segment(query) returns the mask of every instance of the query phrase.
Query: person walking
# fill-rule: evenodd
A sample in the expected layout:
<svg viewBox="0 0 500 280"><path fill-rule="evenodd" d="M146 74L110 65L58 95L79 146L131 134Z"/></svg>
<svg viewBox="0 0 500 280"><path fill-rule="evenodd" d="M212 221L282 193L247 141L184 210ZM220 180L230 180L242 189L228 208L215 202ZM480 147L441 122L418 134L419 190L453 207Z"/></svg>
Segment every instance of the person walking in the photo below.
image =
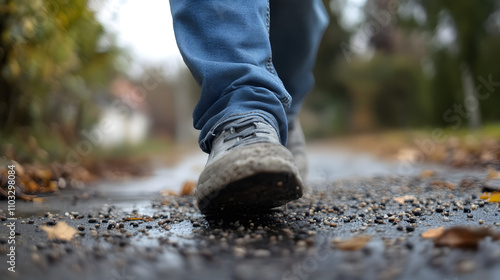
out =
<svg viewBox="0 0 500 280"><path fill-rule="evenodd" d="M199 143L201 149L209 155L207 163L199 178L195 193L198 207L202 213L239 212L261 211L283 205L302 196L307 169L304 135L297 117L305 97L314 85L313 70L320 41L328 24L328 16L321 0L170 0L170 4L176 40L184 61L201 88L201 95L193 113L194 127L200 130Z"/></svg>

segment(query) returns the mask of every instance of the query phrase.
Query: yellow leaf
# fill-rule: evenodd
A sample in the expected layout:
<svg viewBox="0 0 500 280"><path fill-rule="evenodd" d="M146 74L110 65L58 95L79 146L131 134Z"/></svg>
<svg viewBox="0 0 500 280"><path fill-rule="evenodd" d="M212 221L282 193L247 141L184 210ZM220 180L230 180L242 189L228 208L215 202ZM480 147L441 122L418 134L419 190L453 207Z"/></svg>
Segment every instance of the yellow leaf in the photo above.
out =
<svg viewBox="0 0 500 280"><path fill-rule="evenodd" d="M489 202L500 202L500 194L499 192L496 192L492 193L492 194L489 199Z"/></svg>
<svg viewBox="0 0 500 280"><path fill-rule="evenodd" d="M480 197L480 199L487 200L489 201L487 202L500 202L500 193L499 191L495 191L491 193L483 193Z"/></svg>
<svg viewBox="0 0 500 280"><path fill-rule="evenodd" d="M481 199L485 200L490 198L491 195L487 193L483 193L480 197L480 199Z"/></svg>

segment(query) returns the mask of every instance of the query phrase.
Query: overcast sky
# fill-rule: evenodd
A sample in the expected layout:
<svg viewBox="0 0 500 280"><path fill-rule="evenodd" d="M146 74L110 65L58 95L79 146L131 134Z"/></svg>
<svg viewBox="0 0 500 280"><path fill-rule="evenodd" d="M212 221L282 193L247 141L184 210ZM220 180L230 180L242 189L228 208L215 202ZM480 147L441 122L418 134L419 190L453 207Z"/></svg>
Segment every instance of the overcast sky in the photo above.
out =
<svg viewBox="0 0 500 280"><path fill-rule="evenodd" d="M99 8L98 14L98 18L109 31L117 35L117 44L128 49L133 60L133 67L132 71L138 71L141 65L161 65L164 67L175 67L182 60L175 41L169 5L169 2L165 0L107 0L104 5Z"/></svg>

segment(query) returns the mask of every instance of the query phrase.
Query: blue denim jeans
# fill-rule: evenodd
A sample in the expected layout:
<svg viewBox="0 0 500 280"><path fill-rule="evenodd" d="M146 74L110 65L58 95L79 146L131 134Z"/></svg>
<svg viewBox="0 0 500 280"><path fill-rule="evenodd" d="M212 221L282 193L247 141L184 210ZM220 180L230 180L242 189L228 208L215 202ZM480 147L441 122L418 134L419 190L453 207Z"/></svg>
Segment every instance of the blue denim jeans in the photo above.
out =
<svg viewBox="0 0 500 280"><path fill-rule="evenodd" d="M305 96L312 87L314 82L312 71L315 62L318 46L328 22L328 17L321 0L170 0L176 39L183 59L201 88L201 96L193 113L194 128L201 130L199 143L202 150L209 154L213 138L224 124L245 115L257 115L262 117L276 129L283 145L286 145L288 125L299 111Z"/></svg>

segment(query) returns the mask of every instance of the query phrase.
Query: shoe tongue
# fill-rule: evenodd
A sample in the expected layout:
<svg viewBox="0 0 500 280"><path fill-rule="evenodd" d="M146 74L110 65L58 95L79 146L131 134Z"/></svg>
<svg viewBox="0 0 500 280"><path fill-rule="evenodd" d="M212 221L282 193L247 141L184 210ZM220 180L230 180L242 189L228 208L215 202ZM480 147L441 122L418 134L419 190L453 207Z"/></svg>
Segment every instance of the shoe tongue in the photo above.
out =
<svg viewBox="0 0 500 280"><path fill-rule="evenodd" d="M235 120L231 120L227 121L220 125L218 129L216 129L215 134L219 134L222 131L226 131L232 129L236 130L236 132L242 131L241 130L241 128L245 128L246 126L251 125L258 122L266 123L266 122L262 117L258 116L249 116L245 117L239 118Z"/></svg>

